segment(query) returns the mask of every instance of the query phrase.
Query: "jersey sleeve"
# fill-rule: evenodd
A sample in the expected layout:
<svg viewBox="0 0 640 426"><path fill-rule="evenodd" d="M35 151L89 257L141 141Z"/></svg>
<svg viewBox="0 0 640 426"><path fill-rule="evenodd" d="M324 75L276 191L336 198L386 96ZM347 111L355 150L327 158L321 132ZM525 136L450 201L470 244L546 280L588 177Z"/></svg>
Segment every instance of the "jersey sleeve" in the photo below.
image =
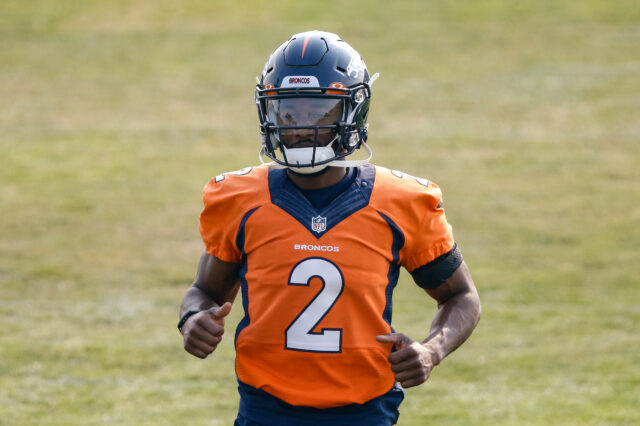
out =
<svg viewBox="0 0 640 426"><path fill-rule="evenodd" d="M266 179L259 170L248 168L240 171L216 176L203 188L203 199L204 207L200 215L199 230L207 253L226 262L241 263L242 254L236 240L242 222L246 213L260 204L263 198L260 192L262 178Z"/></svg>
<svg viewBox="0 0 640 426"><path fill-rule="evenodd" d="M412 209L409 213L411 221L407 221L404 225L407 229L405 236L404 256L401 260L406 268L411 271L428 263L443 255L452 249L454 245L452 226L448 223L442 203L442 194L440 188L430 181L425 189L420 188L408 205Z"/></svg>
<svg viewBox="0 0 640 426"><path fill-rule="evenodd" d="M385 201L389 206L389 214L399 228L404 238L404 243L399 251L399 264L409 271L418 285L424 288L434 288L446 280L462 264L462 256L455 242L451 225L448 223L443 206L442 193L438 185L425 179L416 178L399 172L392 172L384 179L392 183L392 188L386 188L386 192L393 194Z"/></svg>

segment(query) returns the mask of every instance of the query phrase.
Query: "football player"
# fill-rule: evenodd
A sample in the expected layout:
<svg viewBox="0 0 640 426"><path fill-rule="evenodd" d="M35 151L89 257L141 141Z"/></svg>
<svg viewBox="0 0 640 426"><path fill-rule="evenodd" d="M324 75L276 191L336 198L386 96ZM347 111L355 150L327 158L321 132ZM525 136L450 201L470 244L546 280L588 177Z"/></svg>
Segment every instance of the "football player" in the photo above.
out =
<svg viewBox="0 0 640 426"><path fill-rule="evenodd" d="M235 425L392 425L398 420L398 408L404 396L403 389L426 382L432 369L469 337L481 316L478 294L445 216L440 189L433 182L367 163L372 153L367 143L367 119L374 80L358 52L334 33L314 31L294 35L271 54L254 89L263 143L259 155L262 165L216 176L204 188L204 208L200 217L200 230L205 246L194 282L182 300L179 325L187 353L205 359L222 340L225 318L240 291L244 315L235 332L236 367L241 404ZM416 283L439 304L427 337L417 341L392 328L392 297L401 266L410 272Z"/></svg>

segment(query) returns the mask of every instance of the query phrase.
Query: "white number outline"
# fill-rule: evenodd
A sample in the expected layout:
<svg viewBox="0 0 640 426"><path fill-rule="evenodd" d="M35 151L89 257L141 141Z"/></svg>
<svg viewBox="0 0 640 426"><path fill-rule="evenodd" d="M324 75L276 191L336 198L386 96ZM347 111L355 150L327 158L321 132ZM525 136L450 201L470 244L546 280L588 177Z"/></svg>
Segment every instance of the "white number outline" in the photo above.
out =
<svg viewBox="0 0 640 426"><path fill-rule="evenodd" d="M322 288L302 310L285 330L285 349L307 352L324 353L342 353L342 328L322 328L320 332L312 332L325 317L338 300L344 288L344 276L336 264L322 257L310 257L299 262L293 267L288 280L288 285L301 286L308 286L312 278L319 278L322 282Z"/></svg>

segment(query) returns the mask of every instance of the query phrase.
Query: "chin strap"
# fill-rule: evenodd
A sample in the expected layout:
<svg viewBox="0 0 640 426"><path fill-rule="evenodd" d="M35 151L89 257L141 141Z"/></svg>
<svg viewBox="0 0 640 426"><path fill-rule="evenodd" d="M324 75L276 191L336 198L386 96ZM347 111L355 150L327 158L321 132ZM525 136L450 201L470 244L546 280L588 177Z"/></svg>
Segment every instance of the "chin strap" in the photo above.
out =
<svg viewBox="0 0 640 426"><path fill-rule="evenodd" d="M371 148L364 141L361 144L367 152L367 158L358 160L348 160L338 159L322 165L313 167L315 173L316 172L330 166L335 167L357 167L368 163L372 157L373 153ZM311 167L299 167L287 166L274 162L276 161L266 162L264 161L265 153L265 148L263 145L259 152L258 158L261 164L266 164L272 167L280 169L291 168L297 171L308 169Z"/></svg>
<svg viewBox="0 0 640 426"><path fill-rule="evenodd" d="M358 160L348 160L338 159L328 163L329 166L340 167L357 167L369 163L369 162L373 155L373 151L365 142L361 142L361 146L363 147L367 153L367 158Z"/></svg>
<svg viewBox="0 0 640 426"><path fill-rule="evenodd" d="M265 148L266 147L262 146L259 152L258 159L261 164L265 164L271 167L279 169L283 169L288 168L285 166L277 163L273 161L269 162L265 162L264 159L265 155Z"/></svg>

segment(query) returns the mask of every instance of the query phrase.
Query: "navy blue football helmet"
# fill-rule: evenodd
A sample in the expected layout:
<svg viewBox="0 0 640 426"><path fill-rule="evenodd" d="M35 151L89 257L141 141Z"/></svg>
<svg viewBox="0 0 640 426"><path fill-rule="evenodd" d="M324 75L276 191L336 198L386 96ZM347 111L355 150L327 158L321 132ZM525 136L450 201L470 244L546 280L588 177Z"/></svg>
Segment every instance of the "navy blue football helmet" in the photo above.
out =
<svg viewBox="0 0 640 426"><path fill-rule="evenodd" d="M279 165L304 174L315 173L329 166L349 167L363 164L371 158L371 151L367 145L367 119L371 95L371 84L377 78L377 74L370 78L366 65L356 50L335 34L318 31L311 31L294 35L271 54L263 69L255 90L255 97L260 123L262 146L259 157L262 163L264 154ZM347 161L342 159L363 146L368 151L368 159Z"/></svg>

